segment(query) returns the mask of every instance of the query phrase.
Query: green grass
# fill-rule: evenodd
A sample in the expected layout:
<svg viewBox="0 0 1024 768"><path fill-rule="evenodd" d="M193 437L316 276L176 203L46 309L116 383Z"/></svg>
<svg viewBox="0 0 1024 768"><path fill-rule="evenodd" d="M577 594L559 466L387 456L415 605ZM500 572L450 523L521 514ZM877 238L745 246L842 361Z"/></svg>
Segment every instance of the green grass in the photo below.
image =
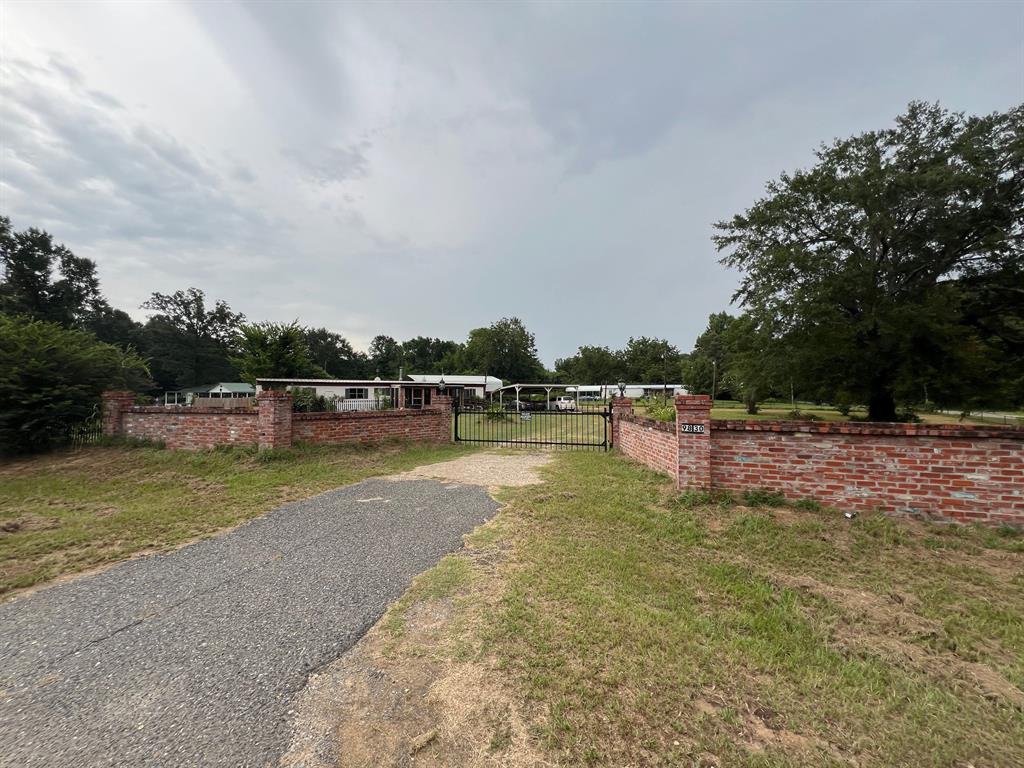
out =
<svg viewBox="0 0 1024 768"><path fill-rule="evenodd" d="M246 448L197 452L169 451L147 447L95 448L0 464L0 594L130 556L143 550L164 549L230 527L286 502L375 476L464 455L469 449L457 446L430 446L398 443L373 448L310 446L260 453Z"/></svg>
<svg viewBox="0 0 1024 768"><path fill-rule="evenodd" d="M753 493L737 501L720 494L677 494L663 478L609 453L559 453L541 485L503 492L502 515L468 539L478 556L492 548L504 558L500 581L487 585L488 571L460 578L460 603L487 615L478 631L482 656L496 658L508 684L520 693L523 712L532 713L532 733L554 765L890 766L1006 766L1024 764L1024 538L1012 531L945 526L863 515L851 521L812 501L780 507L770 493Z"/></svg>
<svg viewBox="0 0 1024 768"><path fill-rule="evenodd" d="M527 412L520 414L513 412L492 414L477 412L466 412L457 415L460 440L466 441L483 440L499 443L521 443L533 441L540 443L551 441L579 443L589 445L602 445L606 435L606 420L602 414L582 412Z"/></svg>

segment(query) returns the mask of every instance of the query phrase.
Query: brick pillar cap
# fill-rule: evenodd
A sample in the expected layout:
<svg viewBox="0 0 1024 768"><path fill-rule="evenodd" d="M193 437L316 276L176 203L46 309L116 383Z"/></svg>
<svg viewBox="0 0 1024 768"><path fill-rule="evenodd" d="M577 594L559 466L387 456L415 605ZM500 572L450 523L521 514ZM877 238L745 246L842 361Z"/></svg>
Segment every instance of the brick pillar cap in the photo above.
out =
<svg viewBox="0 0 1024 768"><path fill-rule="evenodd" d="M675 396L675 401L676 407L697 408L710 408L712 404L712 398L708 395L689 395L681 394Z"/></svg>
<svg viewBox="0 0 1024 768"><path fill-rule="evenodd" d="M267 390L263 390L257 394L257 399L292 399L292 393L285 391Z"/></svg>
<svg viewBox="0 0 1024 768"><path fill-rule="evenodd" d="M610 401L614 404L618 403L625 404L632 404L633 400L632 398L624 396L613 396Z"/></svg>
<svg viewBox="0 0 1024 768"><path fill-rule="evenodd" d="M102 392L102 399L106 400L129 399L135 400L135 393L131 391L117 390L111 390Z"/></svg>

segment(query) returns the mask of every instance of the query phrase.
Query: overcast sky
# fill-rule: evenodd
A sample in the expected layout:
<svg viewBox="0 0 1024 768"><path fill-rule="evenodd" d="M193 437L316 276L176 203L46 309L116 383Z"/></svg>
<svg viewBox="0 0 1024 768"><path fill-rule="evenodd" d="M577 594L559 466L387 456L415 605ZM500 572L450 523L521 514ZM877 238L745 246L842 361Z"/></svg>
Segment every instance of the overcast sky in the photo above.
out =
<svg viewBox="0 0 1024 768"><path fill-rule="evenodd" d="M686 352L712 312L728 308L737 277L717 264L710 224L747 208L780 171L808 165L819 142L889 125L911 99L937 100L947 107L981 114L1024 102L1024 4L1020 3L441 4L215 3L19 3L1 0L0 209L20 229L37 225L97 264L109 301L143 319L139 306L151 292L197 286L250 317L327 326L363 348L376 333L464 339L468 330L504 316L518 315L536 335L541 358L548 366L583 343L622 346L630 335L664 336Z"/></svg>

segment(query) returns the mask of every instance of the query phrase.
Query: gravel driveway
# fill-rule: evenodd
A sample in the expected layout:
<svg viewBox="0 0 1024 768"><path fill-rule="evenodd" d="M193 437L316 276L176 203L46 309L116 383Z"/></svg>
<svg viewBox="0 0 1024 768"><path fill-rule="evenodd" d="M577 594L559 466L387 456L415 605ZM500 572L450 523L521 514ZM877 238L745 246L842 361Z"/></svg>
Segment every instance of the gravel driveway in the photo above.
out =
<svg viewBox="0 0 1024 768"><path fill-rule="evenodd" d="M202 541L166 555L148 556L0 605L0 766L273 766L287 745L292 704L310 672L342 655L383 613L387 605L406 589L412 577L462 545L462 536L495 513L497 505L482 488L423 479L400 481L375 479L288 505L218 538Z"/></svg>

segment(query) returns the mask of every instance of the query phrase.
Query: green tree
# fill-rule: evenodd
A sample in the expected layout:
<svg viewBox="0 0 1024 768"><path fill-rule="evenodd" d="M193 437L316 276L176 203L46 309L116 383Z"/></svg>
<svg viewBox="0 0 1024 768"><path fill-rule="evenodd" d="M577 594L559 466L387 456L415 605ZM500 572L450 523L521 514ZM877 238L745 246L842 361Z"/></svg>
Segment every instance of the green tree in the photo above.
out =
<svg viewBox="0 0 1024 768"><path fill-rule="evenodd" d="M88 259L77 257L66 246L55 244L50 233L33 228L20 232L14 232L9 218L0 215L0 312L54 322L67 327L85 327L107 305L100 292L95 263Z"/></svg>
<svg viewBox="0 0 1024 768"><path fill-rule="evenodd" d="M386 380L393 380L398 378L399 369L402 365L402 347L394 338L386 335L376 335L369 345L369 360L371 372L376 376Z"/></svg>
<svg viewBox="0 0 1024 768"><path fill-rule="evenodd" d="M446 361L454 361L461 350L461 345L454 341L418 336L401 343L403 365L407 373L433 373L445 370L452 371L452 368L445 368Z"/></svg>
<svg viewBox="0 0 1024 768"><path fill-rule="evenodd" d="M973 118L915 101L890 129L869 132L820 147L813 168L784 175L767 186L768 195L742 214L718 224L714 242L725 255L722 262L743 272L737 298L761 327L771 328L776 341L788 350L809 390L847 394L868 404L870 419L891 421L897 417L897 403L917 401L926 385L950 398L964 398L1015 377L1014 367L998 357L999 348L982 333L993 312L968 298L995 289L1004 275L1019 270L1024 254L1024 107Z"/></svg>
<svg viewBox="0 0 1024 768"><path fill-rule="evenodd" d="M0 454L42 450L60 442L68 427L99 413L100 395L106 388L141 389L150 386L145 362L136 354L99 341L90 332L66 328L58 324L0 314Z"/></svg>
<svg viewBox="0 0 1024 768"><path fill-rule="evenodd" d="M326 371L329 376L342 379L353 379L368 378L370 371L370 363L366 354L356 351L345 337L324 328L307 328L302 330L313 362Z"/></svg>
<svg viewBox="0 0 1024 768"><path fill-rule="evenodd" d="M257 378L328 378L327 372L312 360L304 331L297 323L284 324L267 322L242 325L238 345L239 353L232 359L243 381L254 383Z"/></svg>
<svg viewBox="0 0 1024 768"><path fill-rule="evenodd" d="M683 366L683 383L692 394L706 394L731 400L735 395L729 388L729 382L723 379L731 357L729 329L737 319L726 312L710 314L707 329L695 341L694 348Z"/></svg>
<svg viewBox="0 0 1024 768"><path fill-rule="evenodd" d="M592 384L608 384L616 382L623 378L621 358L606 346L580 346L573 357L556 360L555 365L556 374L563 383Z"/></svg>
<svg viewBox="0 0 1024 768"><path fill-rule="evenodd" d="M538 359L534 335L528 331L519 318L501 318L486 328L478 328L470 331L462 361L463 373L494 375L507 383L519 383L539 382L546 379L547 373Z"/></svg>
<svg viewBox="0 0 1024 768"><path fill-rule="evenodd" d="M681 375L681 366L684 358L676 347L666 340L642 336L638 338L630 338L626 346L618 355L620 362L620 372L623 379L629 382L640 383L674 383Z"/></svg>
<svg viewBox="0 0 1024 768"><path fill-rule="evenodd" d="M154 293L141 307L156 312L143 328L144 352L150 357L154 376L162 388L171 389L233 379L237 375L229 357L236 351L240 327L245 319L243 314L233 312L225 302L218 300L211 309L207 307L204 292L196 287L170 294Z"/></svg>

